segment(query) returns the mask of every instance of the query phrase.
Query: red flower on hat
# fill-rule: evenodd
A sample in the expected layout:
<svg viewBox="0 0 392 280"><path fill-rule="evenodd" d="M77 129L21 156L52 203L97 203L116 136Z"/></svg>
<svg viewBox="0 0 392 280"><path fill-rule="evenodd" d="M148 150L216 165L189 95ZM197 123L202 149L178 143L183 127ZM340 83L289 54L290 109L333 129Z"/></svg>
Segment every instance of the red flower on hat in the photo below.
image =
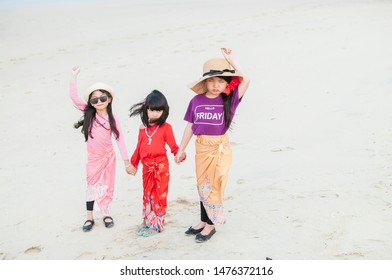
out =
<svg viewBox="0 0 392 280"><path fill-rule="evenodd" d="M223 92L224 93L227 95L229 95L230 94L232 90L234 90L241 82L240 78L236 76L234 76L230 82L226 87Z"/></svg>

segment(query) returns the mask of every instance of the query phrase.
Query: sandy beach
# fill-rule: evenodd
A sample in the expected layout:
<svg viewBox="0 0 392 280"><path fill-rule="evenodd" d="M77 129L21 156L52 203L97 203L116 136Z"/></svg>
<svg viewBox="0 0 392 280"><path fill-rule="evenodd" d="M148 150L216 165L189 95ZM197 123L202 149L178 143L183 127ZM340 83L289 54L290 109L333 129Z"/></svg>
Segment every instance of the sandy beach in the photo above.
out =
<svg viewBox="0 0 392 280"><path fill-rule="evenodd" d="M392 118L392 2L383 0L350 0L208 1L204 0L132 1L45 1L33 4L7 1L0 5L0 114L0 191L2 216L0 226L0 260L147 260L200 260L207 259L230 260L263 260L267 257L279 260L392 260ZM100 216L96 216L97 224L90 233L80 230L85 218L85 178L86 148L83 135L72 126L82 115L71 103L68 92L71 66L80 65L79 92L97 80L111 84L118 93L112 106L122 125L130 156L135 148L140 119L127 117L129 108L154 89L162 90L170 104L169 121L179 144L185 124L183 117L193 93L185 86L202 76L202 65L207 59L221 56L219 47L229 47L253 81L238 109L233 129L229 134L233 150L233 159L225 201L227 224L217 227L217 234L204 245L183 234L187 228L198 221L199 211L194 169L194 137L188 149L188 160L177 166L170 154L171 174L168 202L167 226L161 234L147 238L135 236L134 228L141 222L142 200L141 165L135 177L125 174L118 152L116 184L112 210L115 226L106 230Z"/></svg>

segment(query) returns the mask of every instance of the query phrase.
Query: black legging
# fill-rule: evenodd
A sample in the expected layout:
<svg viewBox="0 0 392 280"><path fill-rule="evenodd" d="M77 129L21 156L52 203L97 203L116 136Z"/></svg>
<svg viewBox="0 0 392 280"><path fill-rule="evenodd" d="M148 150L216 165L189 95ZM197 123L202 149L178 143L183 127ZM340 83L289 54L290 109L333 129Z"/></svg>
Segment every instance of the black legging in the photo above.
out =
<svg viewBox="0 0 392 280"><path fill-rule="evenodd" d="M213 225L213 222L209 219L205 209L202 202L200 202L201 214L201 221L204 222L205 222L210 225Z"/></svg>
<svg viewBox="0 0 392 280"><path fill-rule="evenodd" d="M93 211L94 205L94 201L87 201L86 204L87 211Z"/></svg>

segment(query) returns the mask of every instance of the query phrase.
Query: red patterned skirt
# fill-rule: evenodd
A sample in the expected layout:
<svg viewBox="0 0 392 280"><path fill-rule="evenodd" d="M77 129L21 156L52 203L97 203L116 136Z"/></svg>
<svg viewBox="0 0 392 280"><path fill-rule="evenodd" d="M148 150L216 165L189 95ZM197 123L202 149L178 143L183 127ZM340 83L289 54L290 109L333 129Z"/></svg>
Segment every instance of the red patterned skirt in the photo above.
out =
<svg viewBox="0 0 392 280"><path fill-rule="evenodd" d="M143 169L143 217L147 226L154 229L159 232L163 230L166 213L168 189L168 185L170 177L168 157L164 155L155 157L142 159Z"/></svg>

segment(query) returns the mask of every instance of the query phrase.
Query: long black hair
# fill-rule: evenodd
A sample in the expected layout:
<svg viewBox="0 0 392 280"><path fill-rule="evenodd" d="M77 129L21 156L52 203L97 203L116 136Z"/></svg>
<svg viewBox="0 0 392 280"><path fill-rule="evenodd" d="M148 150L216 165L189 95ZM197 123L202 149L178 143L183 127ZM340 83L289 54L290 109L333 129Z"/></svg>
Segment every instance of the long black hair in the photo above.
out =
<svg viewBox="0 0 392 280"><path fill-rule="evenodd" d="M148 94L144 101L133 105L130 109L130 117L139 115L144 126L149 128L151 125L148 120L148 116L147 111L149 109L155 111L163 111L161 117L153 123L156 124L161 125L165 123L167 118L169 114L169 106L165 96L161 92L157 90L153 90L150 94Z"/></svg>
<svg viewBox="0 0 392 280"><path fill-rule="evenodd" d="M231 109L233 100L233 89L228 96L224 93L221 93L222 98L224 107L224 111L225 125L226 129L230 129L234 115ZM224 80L229 84L232 79L232 77L230 76L217 76L220 78Z"/></svg>
<svg viewBox="0 0 392 280"><path fill-rule="evenodd" d="M94 121L96 121L96 109L91 105L90 101L92 93L89 95L89 99L87 104L84 110L83 109L84 114L82 118L78 122L74 124L74 128L79 129L77 128L82 127L81 131L84 135L86 143L89 137L94 138L92 134L92 129ZM108 106L107 107L107 111L109 119L110 128L112 132L115 136L115 140L119 138L119 132L116 126L116 124L112 111L112 102L109 102ZM106 95L112 100L113 100L112 96L108 91L102 90L100 89L99 91ZM105 127L97 121L98 124L102 126L106 129L106 127Z"/></svg>

